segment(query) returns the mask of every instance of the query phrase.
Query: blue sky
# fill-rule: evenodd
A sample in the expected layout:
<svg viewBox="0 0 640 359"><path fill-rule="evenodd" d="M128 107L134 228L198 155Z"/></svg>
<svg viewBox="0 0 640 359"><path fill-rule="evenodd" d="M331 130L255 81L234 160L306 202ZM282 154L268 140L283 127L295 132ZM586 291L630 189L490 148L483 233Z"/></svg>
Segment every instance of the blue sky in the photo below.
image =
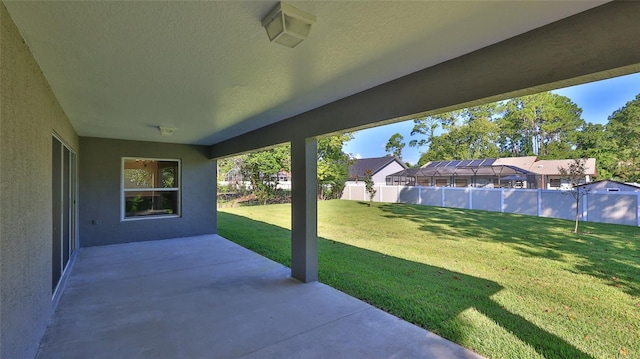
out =
<svg viewBox="0 0 640 359"><path fill-rule="evenodd" d="M551 91L553 92L568 97L583 110L582 117L586 122L605 124L609 116L616 110L622 107L640 93L640 73L634 74ZM414 124L411 120L398 123L358 131L353 139L346 144L344 150L359 158L378 157L386 155L385 146L390 136L398 132L404 137L406 143L413 138L409 135ZM407 145L403 151L403 159L407 162L415 164L419 158L420 153L426 149L411 148Z"/></svg>

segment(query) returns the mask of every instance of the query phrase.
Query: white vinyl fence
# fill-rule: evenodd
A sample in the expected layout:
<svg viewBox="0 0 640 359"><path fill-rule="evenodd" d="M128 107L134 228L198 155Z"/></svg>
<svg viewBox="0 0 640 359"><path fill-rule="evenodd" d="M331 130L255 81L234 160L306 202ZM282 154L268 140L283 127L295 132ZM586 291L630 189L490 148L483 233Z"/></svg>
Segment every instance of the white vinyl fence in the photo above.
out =
<svg viewBox="0 0 640 359"><path fill-rule="evenodd" d="M558 190L508 189L436 187L402 186L395 186L375 185L376 193L372 201L379 202L413 204L504 212L573 220L576 212L575 201L571 195ZM618 192L590 191L581 199L580 220L585 221L640 226L640 192ZM364 185L346 186L341 199L348 200L369 201Z"/></svg>

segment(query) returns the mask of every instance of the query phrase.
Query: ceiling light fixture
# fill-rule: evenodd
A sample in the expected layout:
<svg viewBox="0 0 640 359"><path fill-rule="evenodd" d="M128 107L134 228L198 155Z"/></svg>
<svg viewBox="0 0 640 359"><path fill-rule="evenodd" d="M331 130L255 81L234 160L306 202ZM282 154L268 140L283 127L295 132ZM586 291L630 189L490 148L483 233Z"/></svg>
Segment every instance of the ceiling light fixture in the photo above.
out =
<svg viewBox="0 0 640 359"><path fill-rule="evenodd" d="M266 30L269 37L270 41L292 48L293 48L307 38L312 26L316 21L316 17L312 15L283 2L279 2L262 21L262 25Z"/></svg>
<svg viewBox="0 0 640 359"><path fill-rule="evenodd" d="M158 128L162 136L171 136L176 129L177 128L170 127L158 126Z"/></svg>

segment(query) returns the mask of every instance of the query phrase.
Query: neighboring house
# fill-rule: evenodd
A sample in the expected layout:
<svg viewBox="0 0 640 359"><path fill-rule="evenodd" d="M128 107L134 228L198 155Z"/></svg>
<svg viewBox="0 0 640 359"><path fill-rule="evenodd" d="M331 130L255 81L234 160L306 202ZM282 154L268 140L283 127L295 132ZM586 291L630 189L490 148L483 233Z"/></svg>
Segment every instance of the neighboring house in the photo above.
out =
<svg viewBox="0 0 640 359"><path fill-rule="evenodd" d="M568 168L573 159L562 159L558 160L542 160L536 161L529 170L536 174L536 181L539 185L534 188L551 189L568 189L572 186L567 180L563 179L558 168ZM587 183L591 182L593 177L597 175L596 168L596 158L587 158L585 165L585 176L581 183Z"/></svg>
<svg viewBox="0 0 640 359"><path fill-rule="evenodd" d="M573 159L553 160L538 160L536 156L528 156L524 157L518 157L490 159L464 160L430 161L418 169L405 169L392 174L386 178L386 185L411 185L447 187L525 188L561 189L568 186L568 182L561 177L559 169L568 167ZM586 171L584 182L588 183L596 173L596 163L594 158L588 158L586 164Z"/></svg>
<svg viewBox="0 0 640 359"><path fill-rule="evenodd" d="M280 189L286 190L290 190L292 185L291 177L291 173L286 171L281 171L277 173L277 178L276 177L275 175L271 177L273 181L277 180L278 182L277 188Z"/></svg>
<svg viewBox="0 0 640 359"><path fill-rule="evenodd" d="M349 168L349 176L345 186L349 186L353 185L362 184L365 178L365 172L369 169L372 173L372 179L375 184L385 184L386 179L389 175L408 168L398 157L377 157L375 158L367 158L357 159Z"/></svg>
<svg viewBox="0 0 640 359"><path fill-rule="evenodd" d="M616 192L640 192L640 185L636 183L625 183L617 181L611 180L599 180L584 185L583 187L590 191Z"/></svg>
<svg viewBox="0 0 640 359"><path fill-rule="evenodd" d="M225 175L225 179L219 182L219 185L233 188L237 190L242 189L240 188L252 189L251 182L243 176L241 172L236 170L232 170ZM272 182L278 180L277 188L284 190L291 190L292 181L291 180L291 174L286 171L281 171L274 175L270 176Z"/></svg>

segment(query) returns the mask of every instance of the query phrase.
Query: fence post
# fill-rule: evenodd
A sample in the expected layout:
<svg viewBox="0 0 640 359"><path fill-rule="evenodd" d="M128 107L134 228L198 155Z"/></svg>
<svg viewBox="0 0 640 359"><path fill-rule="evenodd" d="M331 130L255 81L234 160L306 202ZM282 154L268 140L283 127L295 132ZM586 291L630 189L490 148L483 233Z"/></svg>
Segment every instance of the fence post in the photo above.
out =
<svg viewBox="0 0 640 359"><path fill-rule="evenodd" d="M415 204L422 205L421 195L422 193L422 188L421 186L417 186L418 194L417 199L417 203Z"/></svg>
<svg viewBox="0 0 640 359"><path fill-rule="evenodd" d="M441 207L445 207L445 188L447 187L441 187L442 191L441 198Z"/></svg>
<svg viewBox="0 0 640 359"><path fill-rule="evenodd" d="M640 192L638 192L637 195L637 204L636 202L637 208L636 214L637 220L637 225L640 226Z"/></svg>
<svg viewBox="0 0 640 359"><path fill-rule="evenodd" d="M504 212L504 188L500 188L501 195L500 198L500 212Z"/></svg>
<svg viewBox="0 0 640 359"><path fill-rule="evenodd" d="M537 212L537 216L540 217L541 217L542 211L542 189L538 189L537 196L537 206L538 204Z"/></svg>
<svg viewBox="0 0 640 359"><path fill-rule="evenodd" d="M473 209L473 199L472 195L473 187L468 187L469 193L469 209Z"/></svg>
<svg viewBox="0 0 640 359"><path fill-rule="evenodd" d="M587 200L588 194L589 193L585 192L582 202L582 220L584 221L588 221L588 207Z"/></svg>

